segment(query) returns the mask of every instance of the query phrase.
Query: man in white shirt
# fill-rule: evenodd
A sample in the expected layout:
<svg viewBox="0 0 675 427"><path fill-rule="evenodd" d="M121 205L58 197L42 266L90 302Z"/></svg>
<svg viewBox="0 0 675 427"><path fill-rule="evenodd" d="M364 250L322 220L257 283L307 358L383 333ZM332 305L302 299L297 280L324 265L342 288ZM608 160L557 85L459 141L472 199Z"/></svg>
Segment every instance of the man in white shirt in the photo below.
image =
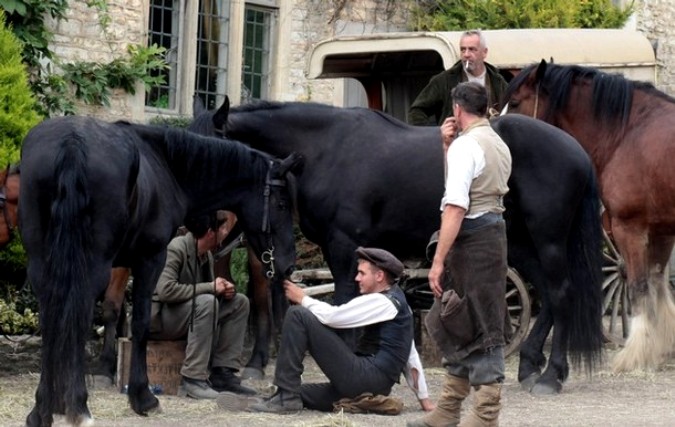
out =
<svg viewBox="0 0 675 427"><path fill-rule="evenodd" d="M270 399L249 406L249 410L257 412L288 413L297 412L304 408L326 411L333 411L333 403L343 398L352 398L367 392L377 395L388 395L403 371L409 385L416 394L422 408L428 411L434 408L429 398L422 366L413 341L414 329L412 312L397 282L404 269L403 265L393 254L381 249L360 247L355 251L359 259L356 280L362 294L343 305L334 306L305 295L302 289L288 280L284 284L287 298L293 303L285 316L274 378L277 391ZM308 351L330 381L326 383L302 384L303 360ZM356 352L352 351L337 333L335 329L363 328L363 333L358 342Z"/></svg>
<svg viewBox="0 0 675 427"><path fill-rule="evenodd" d="M512 160L509 149L486 119L488 96L484 87L474 82L464 82L455 87L452 91L454 117L446 120L440 129L446 154L446 174L445 193L441 202L441 226L429 276L430 287L436 298L426 321L427 328L445 358L446 380L436 409L421 419L407 423L408 427L458 426L463 427L497 427L500 408L501 385L504 379L503 329L505 314L505 287L507 264L506 231L502 214L505 210L503 198L507 192ZM461 404L470 393L471 387L475 390L472 409L460 420ZM444 310L446 315L433 315ZM454 139L458 131L462 132Z"/></svg>

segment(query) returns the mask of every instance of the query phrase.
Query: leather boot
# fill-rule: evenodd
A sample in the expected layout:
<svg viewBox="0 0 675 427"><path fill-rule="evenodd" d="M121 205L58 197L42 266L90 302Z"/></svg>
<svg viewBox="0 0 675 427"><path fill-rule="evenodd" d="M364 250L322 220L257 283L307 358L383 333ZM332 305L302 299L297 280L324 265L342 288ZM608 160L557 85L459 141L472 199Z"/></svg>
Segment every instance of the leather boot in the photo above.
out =
<svg viewBox="0 0 675 427"><path fill-rule="evenodd" d="M458 427L497 427L499 414L501 408L500 399L502 384L498 383L494 383L485 385L475 386L473 405L469 413L463 418Z"/></svg>
<svg viewBox="0 0 675 427"><path fill-rule="evenodd" d="M457 426L460 420L460 414L462 402L468 395L470 391L470 385L468 379L455 376L450 374L446 374L446 379L441 396L434 410L418 420L408 422L406 427L453 427Z"/></svg>

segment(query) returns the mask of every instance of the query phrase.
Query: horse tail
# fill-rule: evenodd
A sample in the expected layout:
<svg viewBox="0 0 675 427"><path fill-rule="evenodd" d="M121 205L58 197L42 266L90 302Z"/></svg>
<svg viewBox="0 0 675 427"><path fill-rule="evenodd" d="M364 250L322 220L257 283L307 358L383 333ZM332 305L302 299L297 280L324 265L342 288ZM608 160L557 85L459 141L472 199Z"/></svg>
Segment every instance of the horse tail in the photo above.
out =
<svg viewBox="0 0 675 427"><path fill-rule="evenodd" d="M572 302L569 313L570 324L569 331L569 351L573 365L579 366L583 363L589 375L602 359L603 334L602 323L602 233L600 218L600 202L597 187L597 180L593 168L589 167L588 178L580 208L577 212L569 238L568 251L568 258L570 262L570 267Z"/></svg>
<svg viewBox="0 0 675 427"><path fill-rule="evenodd" d="M55 161L54 190L46 241L48 246L42 280L43 285L40 296L41 310L43 375L50 373L45 383L53 393L51 405L56 405L57 412L65 412L69 420L87 412L86 407L87 394L83 376L85 340L92 321L93 311L93 297L90 285L90 262L87 257L93 241L91 234L91 219L86 179L87 159L86 146L78 139L74 137L63 142Z"/></svg>

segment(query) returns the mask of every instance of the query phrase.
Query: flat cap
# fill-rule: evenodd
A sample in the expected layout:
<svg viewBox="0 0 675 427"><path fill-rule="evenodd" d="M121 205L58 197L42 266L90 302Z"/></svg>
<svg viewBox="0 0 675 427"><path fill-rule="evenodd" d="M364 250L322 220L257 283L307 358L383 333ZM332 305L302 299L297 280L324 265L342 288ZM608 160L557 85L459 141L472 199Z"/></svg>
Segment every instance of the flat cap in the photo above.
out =
<svg viewBox="0 0 675 427"><path fill-rule="evenodd" d="M388 272L395 278L397 278L401 276L404 270L404 265L391 253L385 250L377 248L370 248L358 247L355 252L358 257L370 262L379 268Z"/></svg>

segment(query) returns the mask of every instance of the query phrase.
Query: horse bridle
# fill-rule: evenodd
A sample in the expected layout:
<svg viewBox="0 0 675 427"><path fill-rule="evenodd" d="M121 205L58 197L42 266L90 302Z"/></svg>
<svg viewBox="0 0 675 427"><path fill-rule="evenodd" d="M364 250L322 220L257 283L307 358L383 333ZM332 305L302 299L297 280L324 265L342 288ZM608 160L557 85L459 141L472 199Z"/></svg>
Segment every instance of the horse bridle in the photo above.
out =
<svg viewBox="0 0 675 427"><path fill-rule="evenodd" d="M270 221L270 203L271 187L286 187L286 181L282 179L272 179L271 172L274 164L274 160L270 160L265 180L265 185L263 193L264 202L263 209L263 217L261 231L266 234L268 243L268 249L261 254L261 262L265 265L269 265L265 274L268 279L271 279L276 273L274 265L274 250L275 250L272 237L272 233Z"/></svg>
<svg viewBox="0 0 675 427"><path fill-rule="evenodd" d="M533 118L537 118L538 113L539 95L541 82L537 82L535 94L535 103L534 107Z"/></svg>

